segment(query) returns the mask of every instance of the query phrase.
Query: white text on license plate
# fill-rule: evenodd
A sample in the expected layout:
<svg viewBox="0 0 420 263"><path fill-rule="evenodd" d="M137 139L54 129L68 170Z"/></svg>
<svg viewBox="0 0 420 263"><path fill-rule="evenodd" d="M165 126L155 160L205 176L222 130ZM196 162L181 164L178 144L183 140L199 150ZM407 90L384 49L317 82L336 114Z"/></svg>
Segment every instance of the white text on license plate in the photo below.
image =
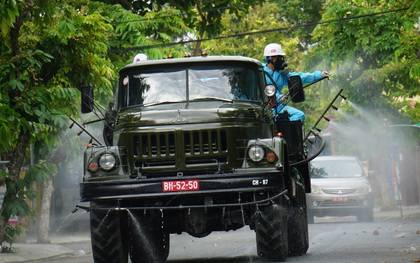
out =
<svg viewBox="0 0 420 263"><path fill-rule="evenodd" d="M177 181L163 181L162 184L162 188L163 192L182 191L192 191L199 190L199 180L179 180Z"/></svg>
<svg viewBox="0 0 420 263"><path fill-rule="evenodd" d="M333 197L332 201L335 202L346 202L348 201L348 197L342 196L344 197Z"/></svg>

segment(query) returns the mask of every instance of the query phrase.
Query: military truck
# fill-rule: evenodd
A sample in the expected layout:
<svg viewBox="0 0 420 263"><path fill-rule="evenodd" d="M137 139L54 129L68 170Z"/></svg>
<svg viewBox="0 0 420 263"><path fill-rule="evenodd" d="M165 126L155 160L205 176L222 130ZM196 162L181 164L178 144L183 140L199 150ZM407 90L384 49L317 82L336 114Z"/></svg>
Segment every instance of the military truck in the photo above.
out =
<svg viewBox="0 0 420 263"><path fill-rule="evenodd" d="M88 145L84 155L84 176L80 186L81 200L89 202L91 237L94 262L127 262L129 258L134 262L163 262L167 260L171 235L186 233L201 239L214 231L226 231L235 230L246 226L255 231L258 256L267 261L284 261L286 257L306 254L308 247L308 229L305 193L310 192L309 167L302 140L302 122L285 120L274 123L272 110L276 87L267 83L263 65L256 59L237 56L202 56L194 57L151 60L129 64L120 70L118 88L104 116L103 144L97 139ZM291 100L299 101L304 99L301 77L293 77L288 80ZM100 109L94 104L92 87L83 87L82 92L82 112L86 113Z"/></svg>

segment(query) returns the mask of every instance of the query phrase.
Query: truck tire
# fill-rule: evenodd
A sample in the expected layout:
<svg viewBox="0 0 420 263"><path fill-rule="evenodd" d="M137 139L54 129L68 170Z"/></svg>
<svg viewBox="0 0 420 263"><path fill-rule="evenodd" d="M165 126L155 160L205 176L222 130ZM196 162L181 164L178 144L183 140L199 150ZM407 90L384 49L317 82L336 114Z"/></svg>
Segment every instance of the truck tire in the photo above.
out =
<svg viewBox="0 0 420 263"><path fill-rule="evenodd" d="M93 259L95 263L124 263L128 262L128 258L127 245L124 240L123 235L123 231L121 227L121 221L124 216L122 211L101 209L100 205L93 202L91 203L90 220L91 239Z"/></svg>
<svg viewBox="0 0 420 263"><path fill-rule="evenodd" d="M308 226L307 214L306 199L306 192L304 183L303 179L298 183L296 185L296 196L292 200L292 205L289 209L288 226L288 240L289 256L298 256L306 254L309 247Z"/></svg>
<svg viewBox="0 0 420 263"><path fill-rule="evenodd" d="M287 216L284 209L277 205L270 205L257 212L256 217L255 226L257 249L258 256L259 256L266 261L285 261L288 254L287 225Z"/></svg>
<svg viewBox="0 0 420 263"><path fill-rule="evenodd" d="M149 224L144 217L138 214L129 212L128 220L129 242L130 252L129 250L130 258L132 263L161 263L167 260L169 253L170 236L169 233L163 230L160 225L153 228Z"/></svg>
<svg viewBox="0 0 420 263"><path fill-rule="evenodd" d="M298 256L306 254L309 247L308 226L306 214L306 208L300 207L293 207L289 209L288 228L288 242L289 256Z"/></svg>

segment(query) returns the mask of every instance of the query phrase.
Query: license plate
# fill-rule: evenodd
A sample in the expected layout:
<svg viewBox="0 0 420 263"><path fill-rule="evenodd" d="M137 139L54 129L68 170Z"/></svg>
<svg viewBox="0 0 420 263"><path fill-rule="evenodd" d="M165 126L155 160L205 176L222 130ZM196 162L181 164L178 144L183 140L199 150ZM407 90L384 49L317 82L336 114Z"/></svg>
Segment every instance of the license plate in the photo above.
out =
<svg viewBox="0 0 420 263"><path fill-rule="evenodd" d="M185 191L194 191L199 190L199 180L178 180L176 181L163 181L162 184L162 188L163 192Z"/></svg>
<svg viewBox="0 0 420 263"><path fill-rule="evenodd" d="M346 202L348 201L348 197L333 197L332 200L334 202Z"/></svg>

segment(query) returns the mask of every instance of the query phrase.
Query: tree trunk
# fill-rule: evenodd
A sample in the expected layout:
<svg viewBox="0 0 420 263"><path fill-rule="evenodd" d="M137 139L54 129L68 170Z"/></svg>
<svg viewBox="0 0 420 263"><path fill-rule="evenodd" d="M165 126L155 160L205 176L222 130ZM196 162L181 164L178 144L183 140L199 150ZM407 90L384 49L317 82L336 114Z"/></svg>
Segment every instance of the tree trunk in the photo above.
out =
<svg viewBox="0 0 420 263"><path fill-rule="evenodd" d="M46 244L47 244L51 243L49 239L50 212L51 198L54 189L52 180L49 180L43 183L43 193L41 202L40 215L37 230L38 228L38 232L37 243Z"/></svg>
<svg viewBox="0 0 420 263"><path fill-rule="evenodd" d="M6 230L10 215L4 216L7 204L16 200L20 190L18 185L20 172L23 164L26 151L29 144L30 135L30 131L19 130L19 135L16 146L7 153L10 161L6 166L8 170L9 178L6 179L9 184L6 189L3 202L0 211L0 244L4 242ZM20 55L19 37L21 28L33 5L33 1L26 1L26 8L22 10L10 29L9 35L11 43L12 56L16 57ZM14 106L14 101L16 97L20 96L20 92L19 89L14 89L9 93L12 109ZM19 79L21 74L20 70L20 66L18 62L14 62L15 69L15 74L14 79Z"/></svg>
<svg viewBox="0 0 420 263"><path fill-rule="evenodd" d="M201 8L200 1L198 1L196 0L196 6L198 11L201 18L201 26L198 35L198 40L197 40L193 56L198 56L201 52L201 39L203 39L204 34L204 30L207 24L207 19L205 15L205 14Z"/></svg>
<svg viewBox="0 0 420 263"><path fill-rule="evenodd" d="M0 209L0 244L4 241L6 230L10 215L4 216L4 212L7 205L15 201L20 190L18 185L20 172L23 164L26 151L29 144L30 133L21 131L17 144L14 150L9 154L10 162L6 166L10 177L5 180L9 181L5 193L2 205Z"/></svg>

